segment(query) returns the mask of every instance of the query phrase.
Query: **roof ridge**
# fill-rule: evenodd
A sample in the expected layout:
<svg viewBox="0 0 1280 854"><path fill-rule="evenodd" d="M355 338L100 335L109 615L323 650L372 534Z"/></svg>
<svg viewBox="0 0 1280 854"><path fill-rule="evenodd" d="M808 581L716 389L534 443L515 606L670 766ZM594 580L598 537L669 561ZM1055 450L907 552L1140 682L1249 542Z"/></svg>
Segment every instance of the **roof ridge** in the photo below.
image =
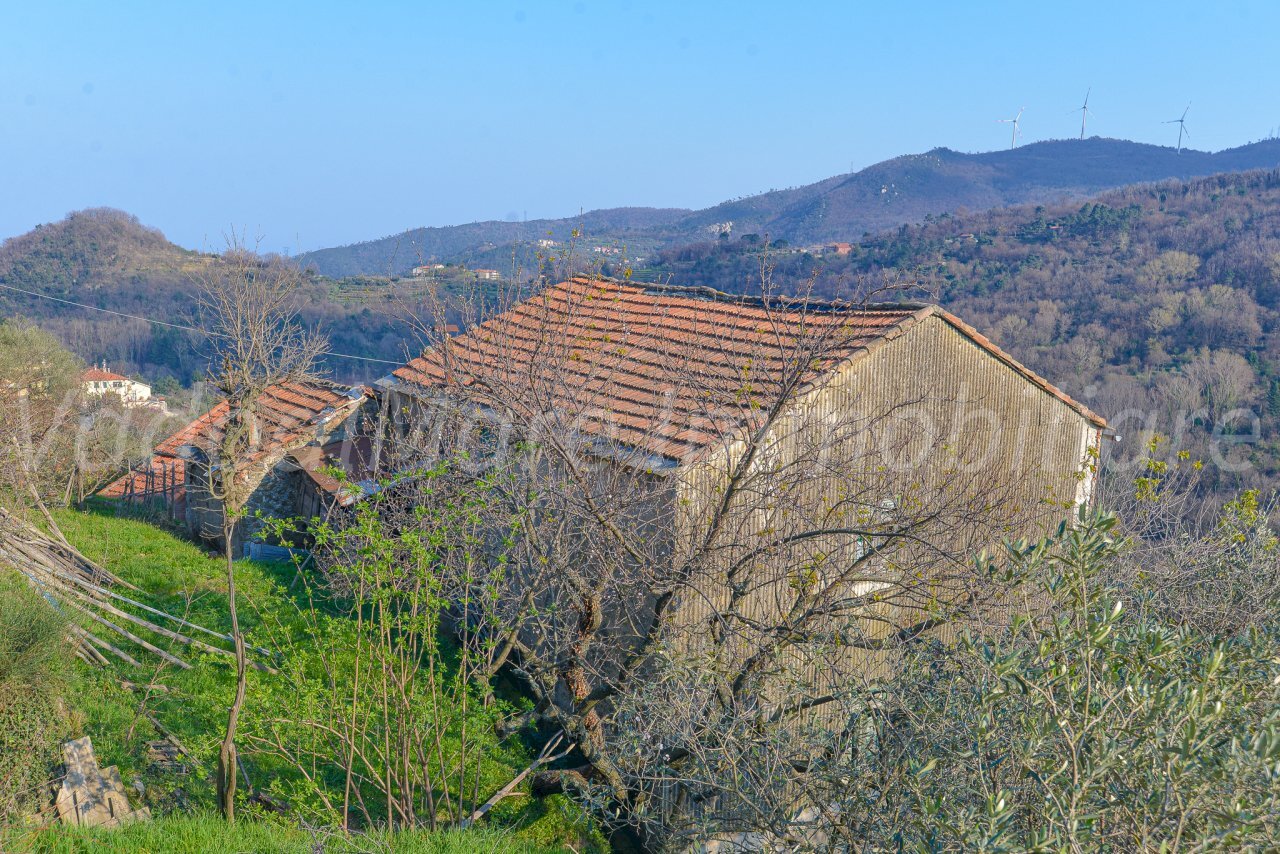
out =
<svg viewBox="0 0 1280 854"><path fill-rule="evenodd" d="M128 376L119 373L96 365L91 365L82 372L81 377L89 381L111 379L130 380Z"/></svg>
<svg viewBox="0 0 1280 854"><path fill-rule="evenodd" d="M675 296L686 295L690 298L734 305L776 309L794 306L826 311L845 311L849 313L875 313L893 311L914 312L924 308L937 307L936 304L910 300L860 303L851 300L799 297L783 294L767 296L763 295L735 294L700 285L679 285L667 283L639 283L614 277L577 275L554 285L548 285L539 295L571 283L587 285L596 284L610 284L632 289L641 294L669 294Z"/></svg>

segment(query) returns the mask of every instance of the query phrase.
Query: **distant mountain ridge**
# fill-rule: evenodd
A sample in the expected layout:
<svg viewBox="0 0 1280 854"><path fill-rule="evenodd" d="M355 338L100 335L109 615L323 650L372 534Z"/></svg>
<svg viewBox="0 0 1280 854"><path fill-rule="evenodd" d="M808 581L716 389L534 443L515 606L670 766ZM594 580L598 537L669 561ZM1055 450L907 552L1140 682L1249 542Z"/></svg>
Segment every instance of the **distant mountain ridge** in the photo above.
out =
<svg viewBox="0 0 1280 854"><path fill-rule="evenodd" d="M923 154L906 155L801 187L770 192L726 202L702 210L625 208L591 211L580 216L525 222L486 222L411 230L385 238L298 255L299 262L330 276L405 274L421 260L495 264L544 238L563 242L579 227L590 241L627 244L634 254L704 240L729 223L733 234L755 233L799 244L857 240L864 235L922 221L927 215L1083 198L1122 186L1174 178L1184 179L1280 165L1280 140L1266 140L1214 153L1094 137L1089 139L1037 142L1009 150L970 154L939 148Z"/></svg>
<svg viewBox="0 0 1280 854"><path fill-rule="evenodd" d="M455 226L417 228L381 239L300 254L296 259L305 266L313 267L321 274L335 278L359 275L401 275L425 261L459 261L498 247L537 242L542 239L569 240L574 229L580 228L595 238L606 236L623 239L629 236L644 236L678 222L692 212L685 209L617 208L587 212L578 217L522 221L487 221Z"/></svg>
<svg viewBox="0 0 1280 854"><path fill-rule="evenodd" d="M1033 370L1107 418L1122 440L1103 448L1108 460L1134 467L1116 469L1115 488L1128 489L1151 449L1149 430L1164 436L1160 455L1184 451L1205 463L1199 486L1218 501L1255 487L1264 495L1280 489L1280 168L1127 185L1089 198L1011 206L938 217L852 241L847 253L776 250L749 239L710 240L660 251L645 270L647 281L666 281L736 293L759 294L761 264L767 259L771 290L858 301L867 297L935 302L952 311Z"/></svg>

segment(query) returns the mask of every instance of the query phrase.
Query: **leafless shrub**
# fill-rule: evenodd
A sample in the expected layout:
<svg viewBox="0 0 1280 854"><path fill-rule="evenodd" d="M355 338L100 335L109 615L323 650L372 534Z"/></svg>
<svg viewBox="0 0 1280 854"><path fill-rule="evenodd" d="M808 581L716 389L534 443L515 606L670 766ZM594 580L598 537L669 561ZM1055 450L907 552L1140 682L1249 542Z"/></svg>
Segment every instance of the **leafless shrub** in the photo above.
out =
<svg viewBox="0 0 1280 854"><path fill-rule="evenodd" d="M209 382L223 395L230 408L215 447L197 449L203 457L195 468L206 481L207 493L220 503L230 617L237 661L237 685L218 762L217 784L219 805L226 819L234 821L237 761L236 734L239 715L245 701L247 660L237 614L234 563L235 530L254 487L247 475L261 446L261 428L256 407L267 389L285 383L301 383L314 377L314 367L325 346L324 338L303 331L296 321L295 295L302 282L300 272L280 258L262 258L233 236L220 264L205 265L197 275L198 299L212 352Z"/></svg>

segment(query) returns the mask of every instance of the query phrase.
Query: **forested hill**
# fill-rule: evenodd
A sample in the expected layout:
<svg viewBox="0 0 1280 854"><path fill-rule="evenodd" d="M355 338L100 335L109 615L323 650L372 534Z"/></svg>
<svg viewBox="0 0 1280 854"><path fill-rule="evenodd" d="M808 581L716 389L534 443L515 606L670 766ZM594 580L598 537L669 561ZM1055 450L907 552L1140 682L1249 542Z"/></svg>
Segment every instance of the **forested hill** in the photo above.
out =
<svg viewBox="0 0 1280 854"><path fill-rule="evenodd" d="M185 250L169 242L159 231L142 225L135 217L115 209L96 209L77 212L0 244L0 284L125 314L181 324L196 323L193 276L201 266L217 262L217 257ZM177 329L96 311L0 288L0 318L17 315L29 318L56 335L70 349L87 362L107 361L112 369L161 382L160 390L171 390L174 382L185 385L205 375L206 356L200 336ZM327 334L335 351L396 361L404 359L415 335L389 311L393 285L379 282L377 288L344 287L350 284L312 277L305 287L299 313L304 323ZM364 382L386 370L388 365L330 357L326 366L336 380Z"/></svg>
<svg viewBox="0 0 1280 854"><path fill-rule="evenodd" d="M487 255L492 256L488 263L500 264L505 254L509 268L510 246L536 246L539 240L570 241L575 229L597 238L647 242L674 226L691 212L683 209L620 208L587 212L577 217L521 221L488 221L455 226L417 228L384 238L341 247L313 251L298 256L299 263L334 278L361 275L390 276L407 274L413 267L428 261L453 262L474 261Z"/></svg>
<svg viewBox="0 0 1280 854"><path fill-rule="evenodd" d="M1003 206L1086 197L1128 184L1280 166L1280 140L1266 140L1213 154L1097 137L1084 140L1048 141L995 152L968 154L943 149L891 159L851 174L837 176L805 186L744 197L698 211L632 208L591 212L578 217L530 222L487 222L439 228L421 228L373 241L300 255L300 261L329 276L402 274L424 260L509 268L513 260L526 269L536 265L534 246L548 238L564 243L577 228L589 244L612 244L642 262L658 249L697 242L726 229L735 237L752 233L800 245L855 239L946 212L980 211Z"/></svg>
<svg viewBox="0 0 1280 854"><path fill-rule="evenodd" d="M1099 411L1114 418L1126 412L1149 414L1149 425L1132 418L1116 427L1131 438L1151 424L1197 454L1210 454L1205 442L1213 429L1225 434L1231 458L1250 460L1254 468L1227 479L1246 484L1280 486L1280 216L1280 171L1254 171L1124 188L1089 200L941 217L856 243L848 256L811 254L749 238L708 242L662 253L648 275L735 292L759 288L762 257L772 264L775 287L795 292L812 281L822 296L848 296L886 282L920 283L913 295L940 301L1032 367Z"/></svg>
<svg viewBox="0 0 1280 854"><path fill-rule="evenodd" d="M117 210L99 208L74 212L59 222L38 226L27 233L0 243L0 280L68 297L73 291L91 290L112 285L132 276L182 272L200 261L200 255L171 244L160 231L142 225L137 218Z"/></svg>

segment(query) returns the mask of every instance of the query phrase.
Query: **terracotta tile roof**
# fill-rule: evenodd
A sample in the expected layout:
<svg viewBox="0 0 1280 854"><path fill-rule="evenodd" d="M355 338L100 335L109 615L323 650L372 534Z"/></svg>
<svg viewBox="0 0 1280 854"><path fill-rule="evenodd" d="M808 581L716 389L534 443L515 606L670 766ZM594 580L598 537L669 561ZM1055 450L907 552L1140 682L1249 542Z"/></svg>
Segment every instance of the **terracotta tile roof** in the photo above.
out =
<svg viewBox="0 0 1280 854"><path fill-rule="evenodd" d="M319 427L337 418L346 418L366 397L369 391L363 387L351 388L325 382L290 384L271 387L263 396L258 411L262 440L252 459L258 459L277 450L313 440ZM153 469L176 462L182 463L181 449L187 446L196 447L208 453L213 451L223 436L223 427L230 407L223 401L154 447L148 466ZM99 494L108 497L119 497L125 493L129 481L145 480L146 467L128 474L104 488Z"/></svg>
<svg viewBox="0 0 1280 854"><path fill-rule="evenodd" d="M89 367L82 375L82 382L124 381L128 381L128 378L117 373L97 367Z"/></svg>
<svg viewBox="0 0 1280 854"><path fill-rule="evenodd" d="M340 415L344 417L366 395L363 388L352 389L331 383L281 384L268 389L261 399L257 415L262 433L261 443L255 458L296 442L313 438L317 427ZM214 450L223 437L223 429L229 410L228 404L223 401L157 446L156 452L176 455L183 446L192 446L209 453Z"/></svg>
<svg viewBox="0 0 1280 854"><path fill-rule="evenodd" d="M185 495L185 461L172 457L154 454L148 464L132 471L106 486L97 493L101 497L112 499L127 499L143 501L153 498L162 498L167 501L180 501Z"/></svg>
<svg viewBox="0 0 1280 854"><path fill-rule="evenodd" d="M677 461L688 461L757 418L759 403L776 397L787 362L818 341L819 359L810 368L808 380L903 333L908 326L935 314L1032 381L1098 424L1106 423L1022 366L962 322L933 305L905 304L857 306L845 303L781 301L767 308L760 298L730 296L706 289L648 285L579 277L552 287L460 335L439 343L383 381L383 385L426 389L470 388L473 394L493 396L493 404L514 405L501 388L532 389L544 408L566 413L579 431L606 436L628 446Z"/></svg>
<svg viewBox="0 0 1280 854"><path fill-rule="evenodd" d="M366 435L322 445L311 444L290 452L289 457L320 491L337 497L343 505L349 504L361 491L360 483L372 477L371 462L373 455L372 439ZM346 472L346 481L341 481L330 474L332 467Z"/></svg>

